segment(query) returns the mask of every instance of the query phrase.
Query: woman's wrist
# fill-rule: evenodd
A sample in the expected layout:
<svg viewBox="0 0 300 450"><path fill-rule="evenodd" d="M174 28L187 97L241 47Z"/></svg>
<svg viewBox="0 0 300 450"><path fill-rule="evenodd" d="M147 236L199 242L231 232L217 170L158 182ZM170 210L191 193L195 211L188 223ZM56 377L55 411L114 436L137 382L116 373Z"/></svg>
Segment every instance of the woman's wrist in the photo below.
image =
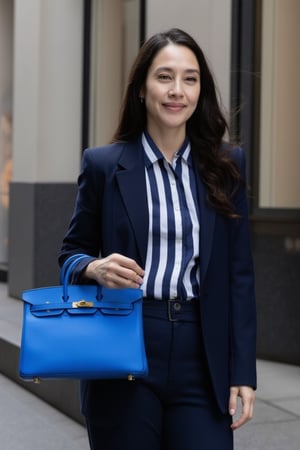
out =
<svg viewBox="0 0 300 450"><path fill-rule="evenodd" d="M96 280L96 266L98 265L99 261L100 260L96 259L92 261L86 266L86 267L82 275L83 278L85 279Z"/></svg>

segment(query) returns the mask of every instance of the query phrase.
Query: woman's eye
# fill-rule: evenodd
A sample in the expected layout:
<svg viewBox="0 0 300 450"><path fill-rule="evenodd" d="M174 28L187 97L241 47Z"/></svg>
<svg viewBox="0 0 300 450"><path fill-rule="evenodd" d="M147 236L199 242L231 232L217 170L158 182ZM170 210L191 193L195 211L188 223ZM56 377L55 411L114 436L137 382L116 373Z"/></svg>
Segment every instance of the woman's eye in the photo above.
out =
<svg viewBox="0 0 300 450"><path fill-rule="evenodd" d="M186 80L187 82L192 83L196 83L198 81L196 77L187 77Z"/></svg>
<svg viewBox="0 0 300 450"><path fill-rule="evenodd" d="M168 74L159 74L158 77L158 79L164 81L172 79L170 78L172 77Z"/></svg>

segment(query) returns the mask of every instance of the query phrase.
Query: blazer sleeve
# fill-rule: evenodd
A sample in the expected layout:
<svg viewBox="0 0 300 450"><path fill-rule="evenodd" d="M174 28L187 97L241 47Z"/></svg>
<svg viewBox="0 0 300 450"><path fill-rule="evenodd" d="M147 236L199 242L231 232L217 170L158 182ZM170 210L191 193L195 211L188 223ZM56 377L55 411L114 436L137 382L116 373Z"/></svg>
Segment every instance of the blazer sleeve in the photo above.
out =
<svg viewBox="0 0 300 450"><path fill-rule="evenodd" d="M239 168L243 180L234 196L233 201L235 210L241 218L233 220L231 236L230 281L231 290L230 294L231 304L231 359L230 386L236 386L247 385L256 388L256 314L255 291L254 270L250 237L250 233L248 209L247 188L245 169L245 156L242 148L236 148L233 156Z"/></svg>
<svg viewBox="0 0 300 450"><path fill-rule="evenodd" d="M82 253L90 255L90 258L85 259L77 265L72 274L72 283L78 283L82 272L88 264L99 256L100 249L102 197L103 187L103 178L99 166L96 149L86 149L83 155L81 170L78 180L78 190L73 213L69 227L63 241L62 247L59 256L60 267L66 259L73 254Z"/></svg>

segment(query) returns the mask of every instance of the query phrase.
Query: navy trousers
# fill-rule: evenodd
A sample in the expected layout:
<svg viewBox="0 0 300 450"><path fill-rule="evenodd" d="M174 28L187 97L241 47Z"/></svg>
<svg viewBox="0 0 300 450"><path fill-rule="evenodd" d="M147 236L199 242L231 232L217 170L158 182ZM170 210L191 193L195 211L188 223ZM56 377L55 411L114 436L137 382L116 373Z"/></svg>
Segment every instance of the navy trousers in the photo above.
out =
<svg viewBox="0 0 300 450"><path fill-rule="evenodd" d="M199 306L195 300L190 303L173 301L168 303L151 300L144 300L144 330L149 369L149 375L144 379L132 381L122 380L104 380L90 381L87 385L86 400L84 408L91 450L233 450L233 436L230 416L221 414L214 399L204 353L199 316Z"/></svg>

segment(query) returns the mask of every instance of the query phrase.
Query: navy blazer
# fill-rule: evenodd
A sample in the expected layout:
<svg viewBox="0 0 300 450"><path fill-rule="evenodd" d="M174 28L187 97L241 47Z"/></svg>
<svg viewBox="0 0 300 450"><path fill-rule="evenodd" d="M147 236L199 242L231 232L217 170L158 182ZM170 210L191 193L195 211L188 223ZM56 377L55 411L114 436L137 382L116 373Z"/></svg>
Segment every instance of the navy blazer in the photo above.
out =
<svg viewBox="0 0 300 450"><path fill-rule="evenodd" d="M234 196L233 204L241 219L229 219L216 212L206 201L206 188L199 175L197 179L200 210L200 268L201 290L199 303L205 349L213 387L219 407L225 413L228 409L229 387L245 385L256 387L256 318L253 265L250 244L246 184L242 184ZM140 140L130 143L117 143L98 148L88 149L84 152L81 173L78 180L79 187L74 212L69 229L65 237L60 258L61 264L67 256L76 253L85 253L91 256L91 260L100 255L104 257L115 252L134 259L141 267L145 267L148 235L148 213L143 148ZM240 170L243 178L245 175L245 160L243 151L236 147L231 153ZM80 264L75 279L79 275L84 266Z"/></svg>

